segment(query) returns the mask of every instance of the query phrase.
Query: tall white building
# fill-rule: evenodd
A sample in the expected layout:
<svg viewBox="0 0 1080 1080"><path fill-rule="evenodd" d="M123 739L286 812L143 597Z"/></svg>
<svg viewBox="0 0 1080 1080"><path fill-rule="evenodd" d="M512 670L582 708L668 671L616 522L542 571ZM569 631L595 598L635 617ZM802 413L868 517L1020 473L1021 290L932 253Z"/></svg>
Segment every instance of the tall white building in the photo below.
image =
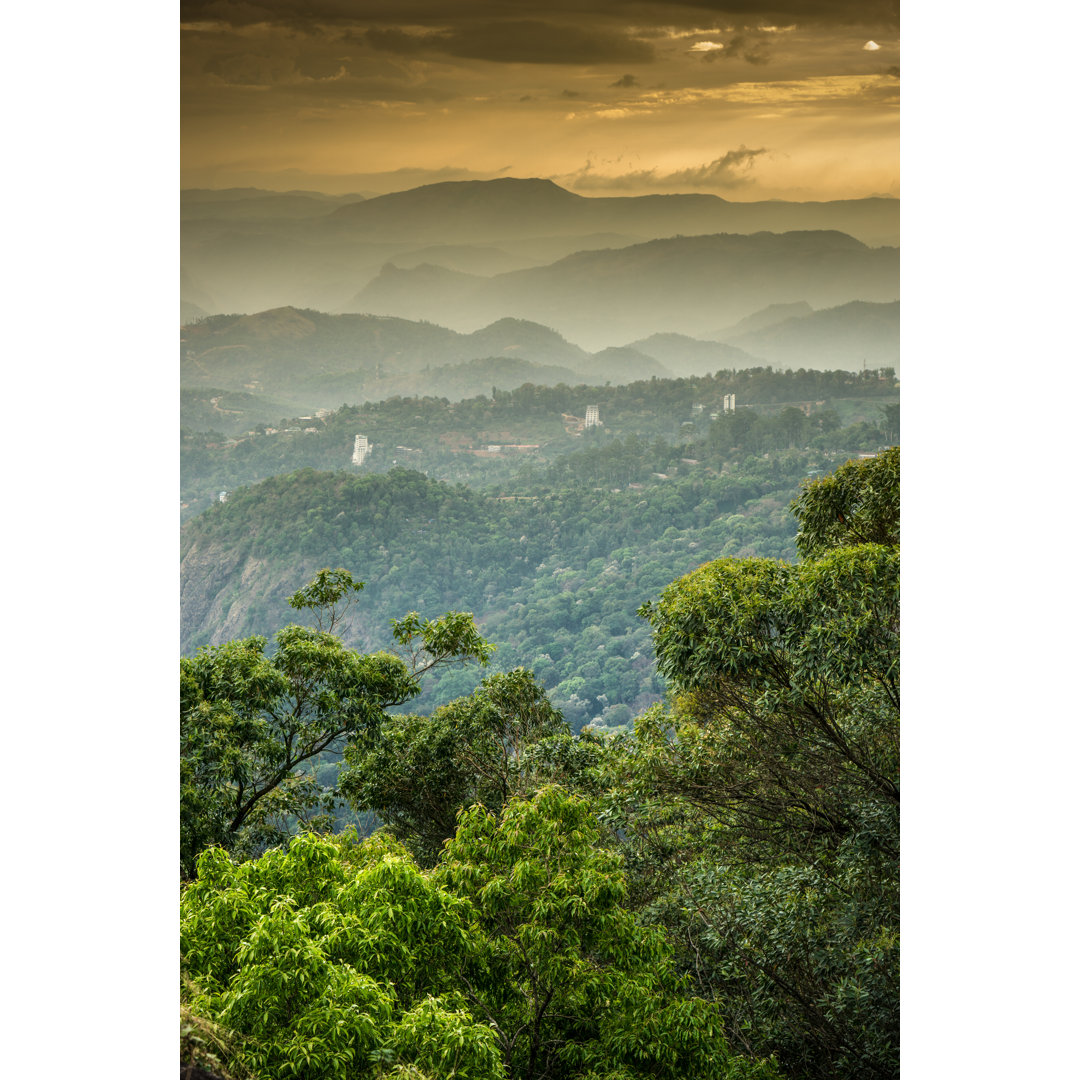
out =
<svg viewBox="0 0 1080 1080"><path fill-rule="evenodd" d="M370 446L367 437L359 434L355 436L352 458L352 463L358 466L362 465L370 452Z"/></svg>
<svg viewBox="0 0 1080 1080"><path fill-rule="evenodd" d="M589 405L586 410L585 423L585 428L595 427L600 425L599 414L599 410L597 405Z"/></svg>

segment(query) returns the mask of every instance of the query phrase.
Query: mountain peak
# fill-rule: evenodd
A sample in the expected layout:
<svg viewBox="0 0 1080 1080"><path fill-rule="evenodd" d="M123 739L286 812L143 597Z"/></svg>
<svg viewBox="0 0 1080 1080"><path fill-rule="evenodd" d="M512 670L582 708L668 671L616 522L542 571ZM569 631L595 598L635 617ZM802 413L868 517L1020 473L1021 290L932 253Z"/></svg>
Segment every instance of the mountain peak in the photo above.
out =
<svg viewBox="0 0 1080 1080"><path fill-rule="evenodd" d="M529 214L547 210L553 210L586 201L580 196L566 190L550 180L539 178L508 178L489 180L446 181L388 194L339 208L332 217L356 219L387 212L407 210L411 214L422 213L500 213Z"/></svg>

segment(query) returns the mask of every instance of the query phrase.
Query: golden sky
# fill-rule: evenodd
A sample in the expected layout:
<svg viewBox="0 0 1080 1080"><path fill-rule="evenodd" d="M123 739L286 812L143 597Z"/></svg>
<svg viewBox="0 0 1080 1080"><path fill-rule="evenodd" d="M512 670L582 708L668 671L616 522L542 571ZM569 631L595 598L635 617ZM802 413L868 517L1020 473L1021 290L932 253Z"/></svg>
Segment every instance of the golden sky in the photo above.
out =
<svg viewBox="0 0 1080 1080"><path fill-rule="evenodd" d="M733 200L846 198L899 193L899 16L894 0L698 0L694 2L615 0L211 0L181 3L182 186L192 187L256 186L275 190L312 189L335 193L392 191L441 180L541 176L584 195L708 192Z"/></svg>

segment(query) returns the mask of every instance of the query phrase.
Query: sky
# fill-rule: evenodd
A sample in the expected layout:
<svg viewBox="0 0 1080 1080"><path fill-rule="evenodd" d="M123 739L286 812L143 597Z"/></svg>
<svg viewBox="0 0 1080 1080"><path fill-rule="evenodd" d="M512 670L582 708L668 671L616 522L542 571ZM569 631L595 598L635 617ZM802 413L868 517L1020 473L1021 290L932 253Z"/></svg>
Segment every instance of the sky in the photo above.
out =
<svg viewBox="0 0 1080 1080"><path fill-rule="evenodd" d="M775 198L811 200L899 194L899 13L895 0L540 0L185 0L180 4L181 186L375 194L445 180L540 176L586 196L705 192L740 201Z"/></svg>

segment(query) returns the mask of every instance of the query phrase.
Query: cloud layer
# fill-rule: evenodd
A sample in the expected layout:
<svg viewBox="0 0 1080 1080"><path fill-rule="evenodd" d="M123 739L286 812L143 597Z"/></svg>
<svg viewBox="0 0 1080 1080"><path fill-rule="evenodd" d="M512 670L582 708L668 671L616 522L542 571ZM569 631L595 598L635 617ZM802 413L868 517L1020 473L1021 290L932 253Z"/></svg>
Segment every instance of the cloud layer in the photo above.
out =
<svg viewBox="0 0 1080 1080"><path fill-rule="evenodd" d="M447 168L475 175L573 176L587 189L646 190L659 184L775 197L849 195L896 186L898 15L894 0L789 0L714 2L710 0L545 0L182 0L181 81L184 180L192 186L272 183L273 176L381 176L427 175Z"/></svg>

